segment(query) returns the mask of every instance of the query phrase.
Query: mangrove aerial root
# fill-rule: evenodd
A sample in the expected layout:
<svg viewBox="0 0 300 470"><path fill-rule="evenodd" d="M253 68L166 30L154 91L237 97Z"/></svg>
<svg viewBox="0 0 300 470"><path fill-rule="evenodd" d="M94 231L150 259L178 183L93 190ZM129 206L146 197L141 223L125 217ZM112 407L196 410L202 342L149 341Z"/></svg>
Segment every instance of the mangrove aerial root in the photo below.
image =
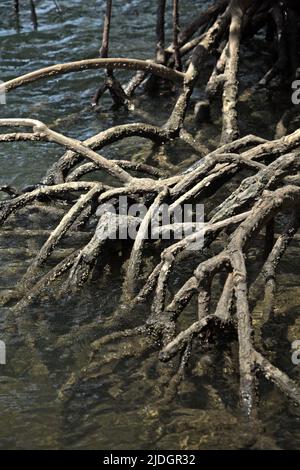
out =
<svg viewBox="0 0 300 470"><path fill-rule="evenodd" d="M61 396L68 395L81 383L99 377L105 364L133 356L144 357L157 350L162 362L173 361L175 368L169 376L167 396L171 399L182 381L195 345L205 344L208 332L234 326L238 341L240 392L241 406L248 415L254 410L256 400L258 372L276 384L283 393L300 405L300 388L282 371L270 363L264 352L263 341L254 340L252 317L254 306L262 295L264 300L263 318L260 327L272 320L276 301L276 272L287 247L299 228L300 187L299 183L300 155L300 130L271 141L252 135L240 137L238 117L239 85L238 75L241 45L265 28L274 43L277 59L273 67L260 81L260 86L265 86L288 67L296 74L299 52L296 48L299 26L299 8L289 1L218 0L186 27L180 30L180 1L173 1L173 44L165 46L165 1L158 1L155 57L149 61L124 58L108 58L109 37L112 3L108 0L100 58L54 65L10 80L0 87L7 92L38 80L82 70L105 68L107 78L94 97L93 106L97 105L104 91L109 90L115 103L119 105L128 102L142 83L148 89L168 80L180 88L174 107L164 125L158 126L141 122L121 125L104 130L83 142L54 131L41 121L30 119L0 119L0 127L10 131L0 135L0 142L22 141L27 142L46 141L62 147L65 152L49 170L39 185L22 190L8 186L1 187L7 198L0 201L0 223L5 224L28 206L50 207L59 201L63 213L58 224L45 241L16 288L18 299L13 308L18 323L26 313L26 309L38 300L42 301L44 292L52 287L57 289L56 297L72 294L83 288L96 272L101 273L105 252L113 248L115 242L108 235L115 225L121 232L125 226L135 228L138 234L133 242L123 241L130 249L124 267L124 279L119 309L103 328L103 335L93 342L88 366L82 370L79 377L72 376L61 391ZM110 160L98 152L106 146L132 136L142 137L160 146L180 139L199 156L198 161L179 174L167 175L152 166L123 160ZM205 91L205 107L201 101L195 109L199 121L218 95L222 97L222 128L220 134L220 146L212 151L199 144L184 126L191 97L203 66L212 55L216 58ZM151 221L162 203L168 203L170 223L158 229L158 235L168 232L174 233L185 224L174 220L174 211L184 203L209 202L210 211L201 227L182 239L154 244L159 259L147 261L147 235ZM71 252L52 267L47 264L63 238L79 226L90 227L90 240ZM265 257L251 285L247 255L254 241L263 239ZM148 210L144 217L125 215L119 212L118 196L126 196L131 201L143 203ZM171 276L182 262L191 267L191 274L174 293ZM138 325L131 323L134 307L145 304L152 306ZM114 75L116 69L137 71L126 86L121 85ZM187 307L195 309L195 320L182 330L178 325ZM107 174L114 183L110 185L85 178L100 171ZM222 202L215 196L230 181L236 188ZM119 344L119 350L102 355L103 350L113 344ZM201 240L201 244L192 260L190 247ZM278 222L288 215L288 224L283 228ZM213 288L217 280L221 285L220 293L216 294ZM115 213L102 208L114 206ZM30 2L34 21L34 2ZM33 346L35 337L27 335ZM288 35L288 23L294 26ZM288 44L292 44L291 53L287 53ZM234 178L243 174L242 181ZM18 1L14 8L18 14Z"/></svg>

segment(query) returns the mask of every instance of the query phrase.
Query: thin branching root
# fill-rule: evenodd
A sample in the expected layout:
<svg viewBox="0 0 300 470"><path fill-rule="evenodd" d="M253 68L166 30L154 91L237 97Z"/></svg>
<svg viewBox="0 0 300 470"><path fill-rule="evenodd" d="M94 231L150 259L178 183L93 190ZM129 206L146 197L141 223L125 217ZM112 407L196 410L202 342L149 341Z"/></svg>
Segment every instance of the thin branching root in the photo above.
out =
<svg viewBox="0 0 300 470"><path fill-rule="evenodd" d="M296 404L300 405L300 389L296 383L269 361L262 335L256 333L273 319L276 300L276 272L287 247L296 235L299 224L300 189L299 184L300 154L300 129L273 141L252 135L240 136L238 117L239 84L238 75L242 44L264 29L272 39L277 56L275 64L259 83L265 86L288 68L296 74L298 53L297 27L292 29L296 38L288 38L287 24L291 22L299 28L299 12L292 1L219 0L198 15L190 25L180 29L180 2L173 1L173 44L165 45L165 1L158 1L156 57L148 61L124 58L108 58L109 29L113 2L108 1L100 58L55 65L10 80L1 86L7 92L38 80L87 69L106 69L106 79L93 98L93 107L98 106L102 94L108 89L116 105L129 104L138 87L142 85L146 91L168 85L178 88L178 97L167 121L162 127L141 122L121 125L104 130L85 141L67 137L35 119L0 119L0 142L25 141L34 146L34 142L45 141L64 148L64 153L48 171L40 184L24 189L2 186L3 197L0 203L0 220L3 236L10 229L18 233L20 216L34 211L54 217L55 229L45 232L43 242L16 287L3 294L2 301L11 306L14 322L32 348L36 347L29 320L24 322L30 307L53 297L57 300L83 293L90 280L106 276L107 253L122 252L119 269L123 280L118 309L100 325L95 321L59 338L56 349L76 338L94 336L88 363L77 376L72 375L60 391L60 398L70 398L79 386L96 379L107 371L107 366L134 356L144 362L160 357L162 399L171 399L182 382L192 356L202 351L229 329L234 330L238 343L238 358L241 407L247 415L255 409L258 374L271 381ZM168 175L150 165L106 158L100 152L104 147L131 136L143 137L158 146L179 140L199 156L198 161L180 173ZM196 103L196 122L200 121L217 98L221 97L222 123L219 147L211 151L190 134L185 127L190 99L202 69L211 56L215 59L205 91L205 102ZM205 203L205 222L180 240L174 235L186 225L174 219L175 210L187 203ZM147 239L150 225L162 203L168 206L169 224L160 224L154 240ZM146 214L123 215L120 205L120 196L133 203L143 203ZM136 72L127 85L121 85L113 75L117 68ZM253 310L261 298L264 302L262 320L253 327ZM249 264L248 257L254 245L259 245L259 256ZM121 234L128 229L136 231L135 239L122 239ZM291 43L292 54L285 52ZM60 246L69 239L68 248ZM103 176L101 183L94 174Z"/></svg>

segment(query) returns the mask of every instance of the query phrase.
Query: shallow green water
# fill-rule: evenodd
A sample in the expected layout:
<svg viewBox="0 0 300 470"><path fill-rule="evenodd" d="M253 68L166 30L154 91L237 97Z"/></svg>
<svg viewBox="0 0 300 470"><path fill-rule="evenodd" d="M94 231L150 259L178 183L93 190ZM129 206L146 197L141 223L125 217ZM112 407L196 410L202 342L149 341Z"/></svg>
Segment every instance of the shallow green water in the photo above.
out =
<svg viewBox="0 0 300 470"><path fill-rule="evenodd" d="M90 342L97 337L97 327L87 333L77 334L92 320L98 320L99 330L118 304L122 274L116 256L110 277L100 283L94 281L82 295L56 303L51 298L27 312L30 323L25 319L19 332L8 337L6 366L0 366L0 449L56 448L169 449L212 448L300 448L299 411L266 383L262 383L262 398L256 419L252 421L240 416L237 406L238 379L235 371L235 345L209 350L203 357L195 355L179 394L171 404L162 406L157 402L157 360L155 354L143 362L128 359L105 366L100 380L82 387L71 401L63 403L56 399L58 391L71 374L86 364ZM58 14L51 0L38 1L39 30L33 33L24 1L21 14L22 33L16 34L10 1L3 0L0 6L0 81L50 64L97 56L100 42L104 2L95 0L79 1L59 1L64 13ZM1 116L38 118L59 131L83 139L113 125L126 122L143 121L161 123L167 118L173 97L137 97L134 110L129 114L122 110L112 110L109 96L104 97L100 111L96 114L89 108L90 99L101 79L101 72L88 71L38 83L16 90L7 96L7 105L0 107ZM269 331L270 347L275 353L272 359L292 376L300 380L300 367L292 366L290 345L293 340L300 339L299 302L299 243L297 239L289 249L282 268L275 321ZM154 46L154 3L144 0L115 1L110 56L150 57ZM38 182L52 162L61 154L60 150L48 144L20 144L0 145L1 172L0 182L21 186ZM241 104L241 128L243 133L255 133L268 138L272 137L276 121L284 109L286 96L256 94L248 103L249 89L254 77L262 74L264 65L258 63L258 70L252 71L252 54L248 52L240 73L243 84ZM33 236L23 230L13 236L8 226L0 240L0 290L13 288L44 239L42 235ZM159 152L140 139L129 139L102 151L111 158L129 158L165 167L164 160L175 165L192 156L190 149L176 145ZM215 109L214 122L198 134L210 146L215 145L218 132L219 111ZM28 326L34 330L37 341L36 357L23 343ZM37 228L41 221L33 216L27 220L17 220L22 227ZM193 17L193 1L185 0L183 15L185 20ZM0 311L0 339L9 310L4 306ZM179 285L182 273L176 272L172 280L174 288ZM50 220L42 220L42 229L49 230L53 225ZM200 88L195 93L193 101L202 94ZM193 314L192 307L186 314L187 321ZM191 130L197 132L191 120Z"/></svg>

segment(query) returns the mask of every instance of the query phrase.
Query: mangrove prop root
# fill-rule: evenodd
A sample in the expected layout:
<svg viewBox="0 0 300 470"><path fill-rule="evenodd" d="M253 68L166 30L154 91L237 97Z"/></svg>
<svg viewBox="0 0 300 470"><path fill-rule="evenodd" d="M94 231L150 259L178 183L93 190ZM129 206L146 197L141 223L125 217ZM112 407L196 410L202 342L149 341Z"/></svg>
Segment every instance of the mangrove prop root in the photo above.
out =
<svg viewBox="0 0 300 470"><path fill-rule="evenodd" d="M19 329L26 324L27 342L34 352L36 339L24 319L28 307L38 300L42 303L45 290L56 289L56 296L76 293L97 273L104 271L105 252L120 244L106 236L117 225L120 232L125 227L136 228L136 240L123 242L129 252L124 267L124 279L119 308L107 322L108 327L99 329L107 333L92 342L89 364L76 378L73 374L61 391L61 397L69 396L81 383L98 379L105 364L133 356L142 357L158 350L162 362L174 364L165 396L166 401L174 398L196 344L204 346L209 332L234 327L237 333L241 407L246 414L252 413L256 402L258 373L263 374L299 406L300 392L296 384L265 357L254 339L252 321L253 307L262 293L264 298L263 325L272 320L276 297L276 272L287 247L296 234L299 224L300 190L299 186L300 130L271 141L252 135L239 137L238 107L239 97L239 63L242 43L265 27L274 40L278 59L259 84L265 86L286 67L287 60L294 71L297 66L297 51L294 44L299 24L299 10L291 11L287 2L236 0L219 0L197 15L192 23L180 29L180 1L173 0L173 43L165 46L165 1L157 2L156 51L154 60L108 58L112 1L108 0L100 58L58 64L12 79L1 85L0 91L8 92L39 80L89 69L105 69L107 78L92 102L96 105L105 89L109 89L115 102L124 103L148 76L148 84L167 79L179 87L174 106L163 126L157 126L141 122L120 125L104 130L84 141L54 131L41 121L30 119L0 119L0 128L7 128L9 132L0 134L0 143L47 141L63 148L64 152L49 170L39 185L22 190L4 184L0 189L6 196L0 202L0 221L3 228L16 223L19 213L34 207L52 209L59 218L55 228L50 232L16 288L18 300L12 309ZM133 135L161 145L179 139L199 156L199 160L179 174L170 176L149 165L122 160L112 160L101 155L99 150ZM205 91L207 107L217 98L220 89L222 97L222 128L220 132L221 145L212 151L195 140L185 127L190 99L202 69L211 55L216 57ZM168 202L170 221L157 229L157 234L174 233L185 225L173 219L174 211L184 204L209 201L210 211L201 227L179 240L169 238L167 247L162 241L154 244L147 237L150 223L162 203ZM247 254L256 237L264 233L265 257L263 265L250 287ZM90 223L89 239L54 263L54 254L64 238ZM118 203L119 195L144 204L147 214L143 217L120 214ZM172 276L183 261L191 269L179 287L172 285ZM124 88L113 75L119 69L137 72ZM137 305L151 304L139 325L130 321ZM184 315L186 307L196 310L194 320L180 330L179 321ZM98 171L107 173L114 182L111 186L98 181L93 175ZM232 181L235 188L220 202L218 191ZM157 256L153 262L146 256L148 244L154 245ZM288 211L289 221L284 229L276 227L276 223ZM216 279L223 279L217 299L214 287ZM195 253L190 251L193 244L202 242ZM291 36L287 32L287 24L293 22ZM70 337L80 336L80 327L77 332L70 332ZM293 47L288 55L285 50L291 42ZM14 3L17 19L19 1ZM103 209L105 203L116 210ZM93 327L84 326L83 330L93 331ZM108 352L111 345L120 349ZM236 182L235 174L244 176ZM270 30L271 22L274 26L273 37ZM183 56L190 54L185 64Z"/></svg>

